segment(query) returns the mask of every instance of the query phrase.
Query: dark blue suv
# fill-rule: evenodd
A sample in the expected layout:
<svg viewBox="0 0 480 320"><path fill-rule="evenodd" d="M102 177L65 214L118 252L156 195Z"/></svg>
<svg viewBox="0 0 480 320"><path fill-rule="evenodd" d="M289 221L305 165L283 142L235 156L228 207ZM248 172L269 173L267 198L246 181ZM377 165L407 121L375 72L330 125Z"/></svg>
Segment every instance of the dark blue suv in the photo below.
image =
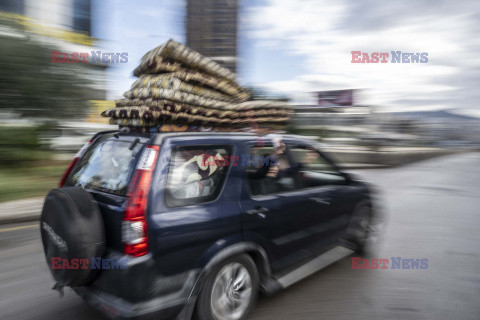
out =
<svg viewBox="0 0 480 320"><path fill-rule="evenodd" d="M60 188L51 191L45 201L41 222L42 239L48 263L58 289L69 285L90 304L112 318L118 318L245 319L253 307L259 291L271 294L296 282L339 259L364 248L375 212L367 186L341 171L320 149L316 142L294 135L272 135L260 136L252 134L216 132L190 133L138 133L119 131L99 133L79 152L63 177Z"/></svg>

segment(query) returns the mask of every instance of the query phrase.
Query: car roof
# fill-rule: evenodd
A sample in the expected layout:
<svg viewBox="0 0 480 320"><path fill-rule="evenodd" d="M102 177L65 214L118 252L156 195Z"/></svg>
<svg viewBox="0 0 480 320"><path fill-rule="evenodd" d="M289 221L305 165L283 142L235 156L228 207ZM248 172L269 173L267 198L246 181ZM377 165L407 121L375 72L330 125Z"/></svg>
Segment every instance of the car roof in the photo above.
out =
<svg viewBox="0 0 480 320"><path fill-rule="evenodd" d="M142 136L149 139L153 144L160 145L167 139L172 138L186 138L190 137L195 138L209 137L216 138L231 138L236 140L251 141L255 139L265 139L269 140L275 137L280 137L287 142L294 143L302 143L317 144L319 143L306 136L297 135L280 133L271 133L264 135L246 132L222 132L218 131L200 132L173 132L151 133L131 132L119 130L120 131L109 131L99 132L96 136L115 132L120 135L127 137Z"/></svg>
<svg viewBox="0 0 480 320"><path fill-rule="evenodd" d="M155 136L153 140L154 144L161 144L166 139L174 137L219 137L244 138L244 140L250 140L258 138L270 139L277 136L281 136L282 138L287 139L301 141L307 141L312 142L312 140L304 136L295 135L287 134L272 134L260 135L252 133L238 132L223 132L214 131L210 132L179 132L159 133L155 133Z"/></svg>

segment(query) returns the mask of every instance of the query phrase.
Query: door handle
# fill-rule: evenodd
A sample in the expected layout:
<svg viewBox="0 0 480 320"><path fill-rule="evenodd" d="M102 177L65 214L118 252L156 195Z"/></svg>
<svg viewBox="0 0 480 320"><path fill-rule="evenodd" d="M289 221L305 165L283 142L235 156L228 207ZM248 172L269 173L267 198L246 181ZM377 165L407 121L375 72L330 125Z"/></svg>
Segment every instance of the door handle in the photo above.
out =
<svg viewBox="0 0 480 320"><path fill-rule="evenodd" d="M318 197L312 197L308 199L311 200L321 204L330 205L330 200L331 200L330 198Z"/></svg>
<svg viewBox="0 0 480 320"><path fill-rule="evenodd" d="M264 207L258 206L253 209L246 211L247 214L252 215L257 214L263 218L265 217L265 213L269 212L270 210Z"/></svg>

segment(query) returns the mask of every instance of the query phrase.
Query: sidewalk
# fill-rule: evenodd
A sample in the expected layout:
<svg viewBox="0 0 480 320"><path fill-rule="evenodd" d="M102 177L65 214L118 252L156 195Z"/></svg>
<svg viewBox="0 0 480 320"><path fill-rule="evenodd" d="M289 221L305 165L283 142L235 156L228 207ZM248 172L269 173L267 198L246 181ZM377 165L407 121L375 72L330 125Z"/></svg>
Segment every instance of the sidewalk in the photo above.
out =
<svg viewBox="0 0 480 320"><path fill-rule="evenodd" d="M28 221L38 221L42 210L44 199L42 196L37 198L31 198L13 201L8 202L0 203L0 224L4 224L21 222Z"/></svg>

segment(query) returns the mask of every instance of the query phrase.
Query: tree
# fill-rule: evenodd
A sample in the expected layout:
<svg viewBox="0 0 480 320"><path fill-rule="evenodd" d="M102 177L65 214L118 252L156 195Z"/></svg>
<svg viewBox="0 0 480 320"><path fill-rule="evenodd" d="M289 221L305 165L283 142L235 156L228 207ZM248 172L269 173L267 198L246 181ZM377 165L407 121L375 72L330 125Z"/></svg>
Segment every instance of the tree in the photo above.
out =
<svg viewBox="0 0 480 320"><path fill-rule="evenodd" d="M86 69L82 63L52 63L52 51L57 49L30 38L29 33L25 32L19 28L13 28L0 21L0 27L5 30L11 30L11 32L1 32L0 37L0 111L12 111L22 116L55 119L70 117L76 117L85 113L88 107L88 80L80 76Z"/></svg>

